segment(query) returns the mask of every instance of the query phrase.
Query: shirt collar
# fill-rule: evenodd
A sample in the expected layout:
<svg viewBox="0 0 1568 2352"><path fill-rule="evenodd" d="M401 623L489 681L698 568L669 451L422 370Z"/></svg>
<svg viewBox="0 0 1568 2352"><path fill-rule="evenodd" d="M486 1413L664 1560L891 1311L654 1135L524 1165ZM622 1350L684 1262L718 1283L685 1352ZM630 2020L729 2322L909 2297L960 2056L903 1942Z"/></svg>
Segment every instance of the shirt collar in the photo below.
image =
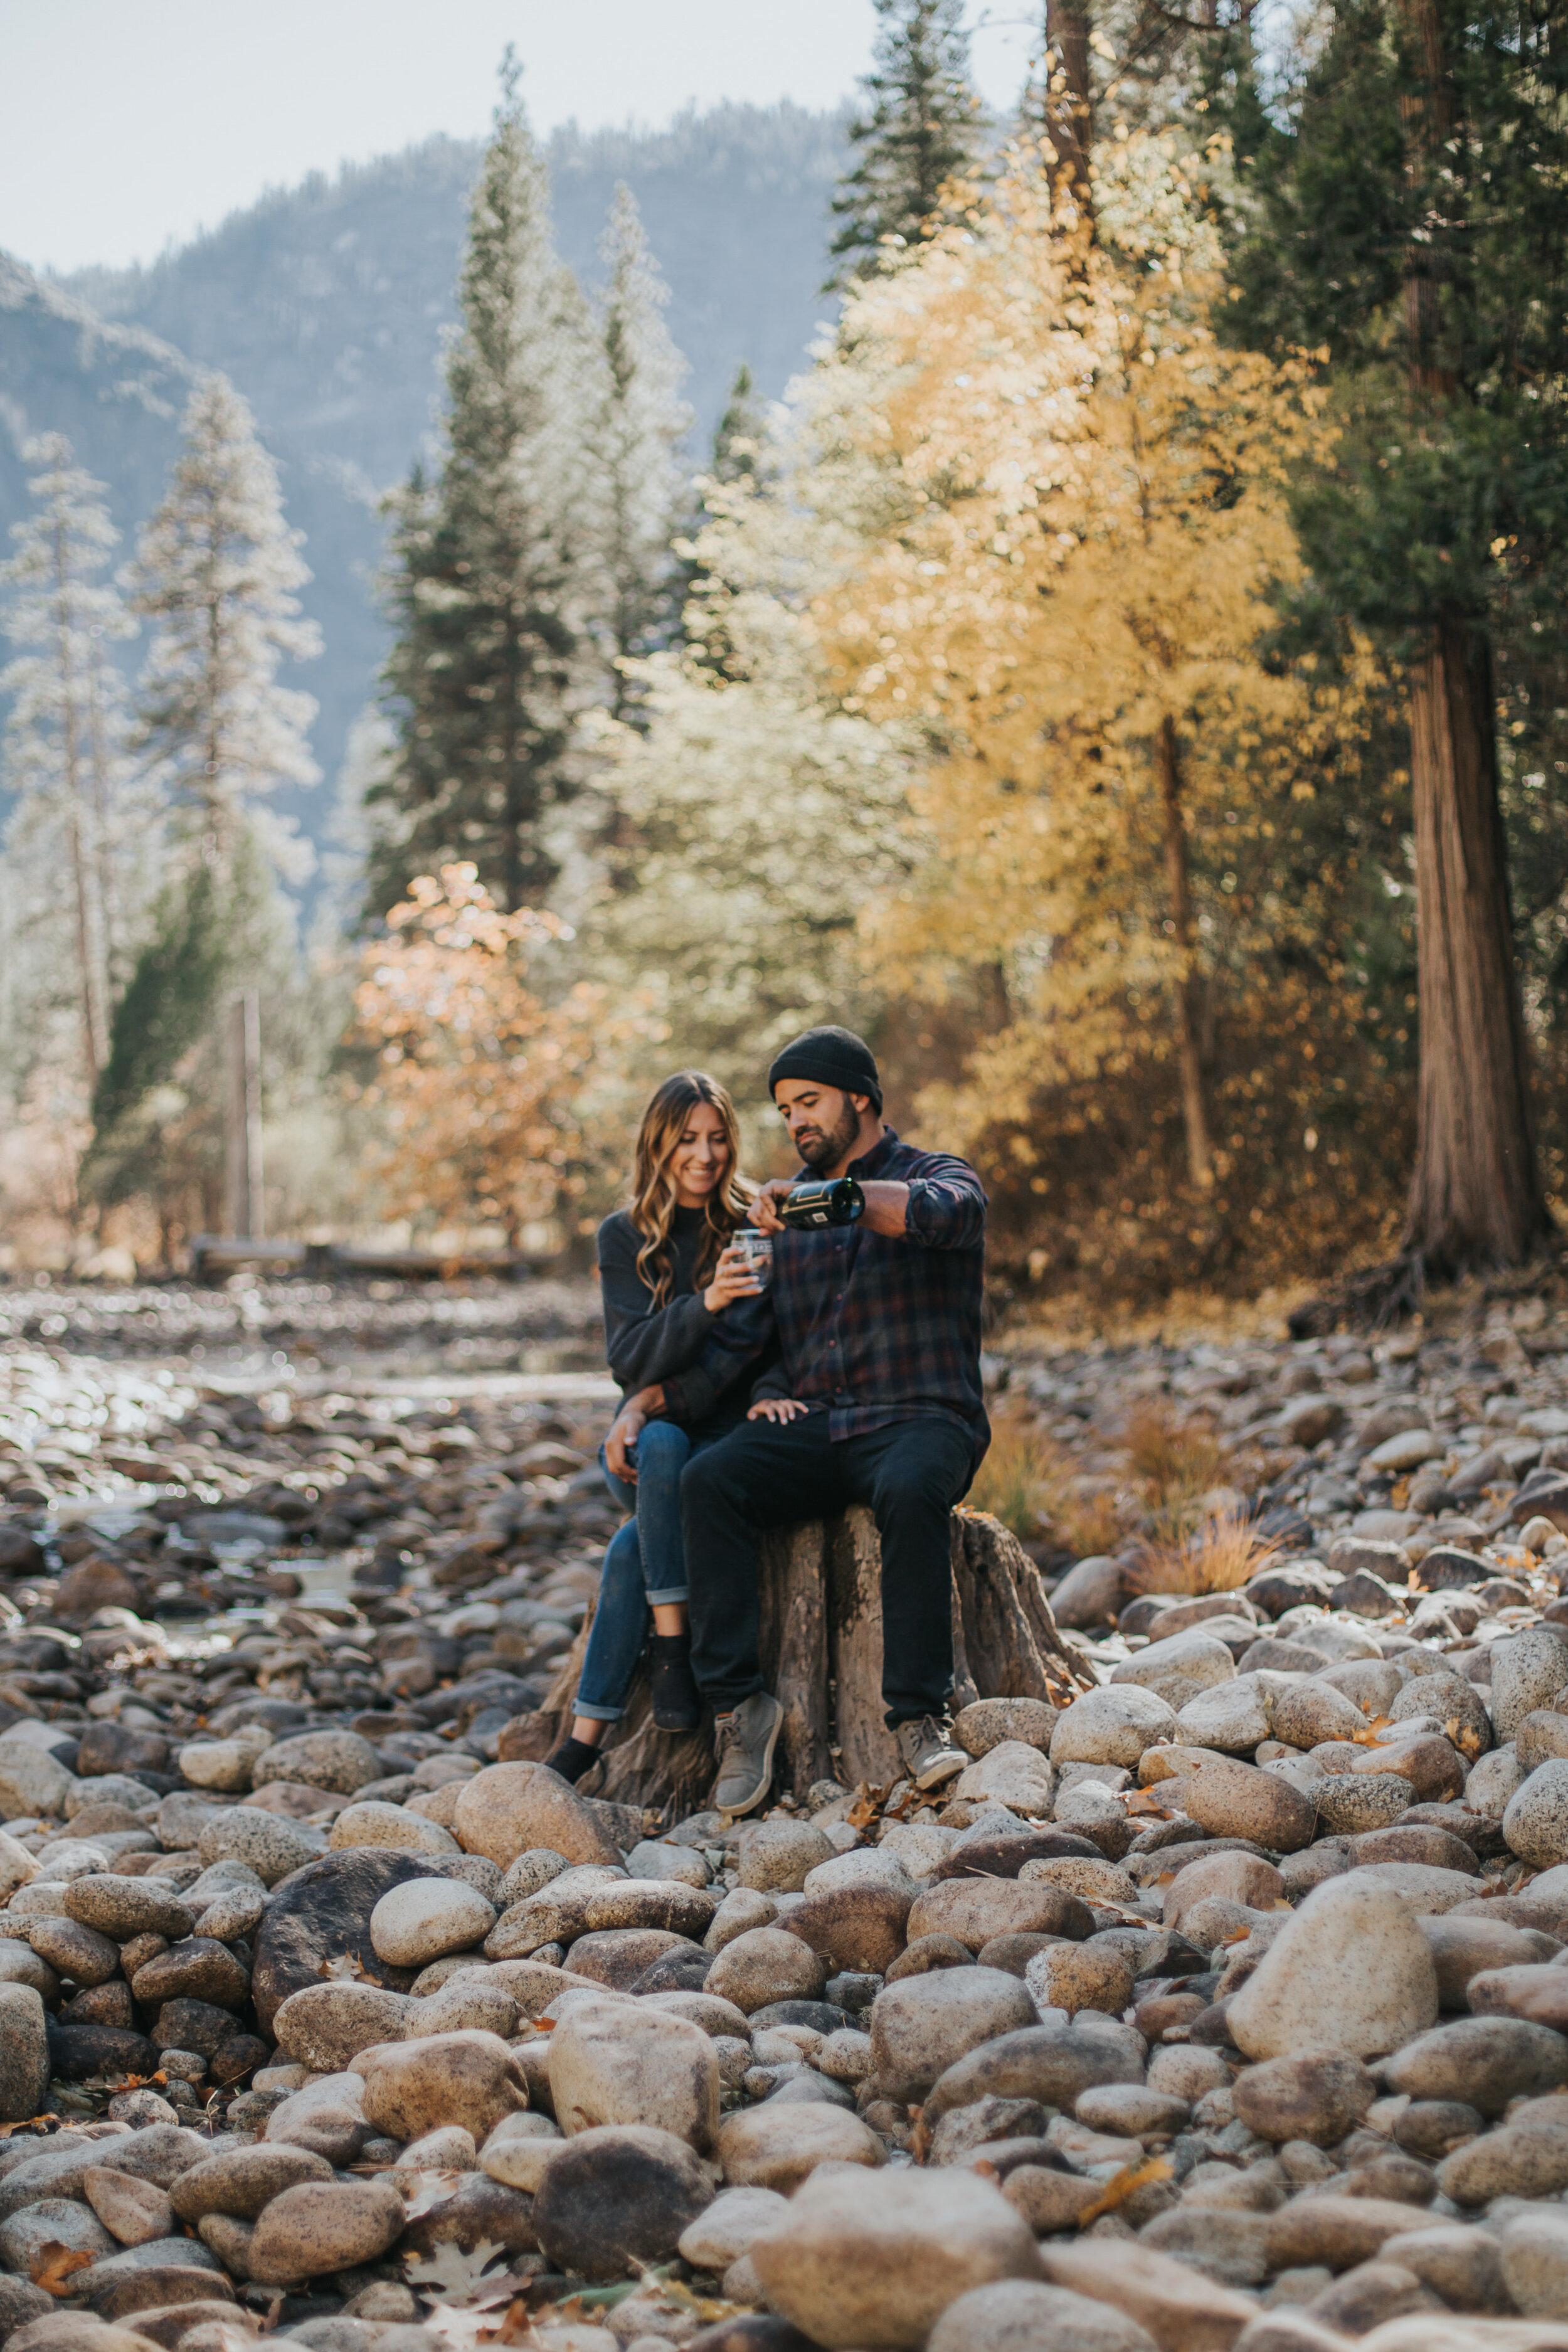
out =
<svg viewBox="0 0 1568 2352"><path fill-rule="evenodd" d="M889 1126L885 1128L882 1136L869 1151L848 1164L847 1174L866 1177L875 1181L880 1169L886 1166L899 1142L897 1133Z"/></svg>

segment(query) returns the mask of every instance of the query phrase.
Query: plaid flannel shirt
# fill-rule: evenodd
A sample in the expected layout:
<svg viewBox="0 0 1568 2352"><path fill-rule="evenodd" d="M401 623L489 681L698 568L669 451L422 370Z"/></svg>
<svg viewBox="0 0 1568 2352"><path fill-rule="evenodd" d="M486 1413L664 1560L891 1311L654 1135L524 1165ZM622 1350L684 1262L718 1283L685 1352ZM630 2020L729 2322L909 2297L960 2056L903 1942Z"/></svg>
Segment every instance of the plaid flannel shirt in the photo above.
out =
<svg viewBox="0 0 1568 2352"><path fill-rule="evenodd" d="M977 1465L990 1441L979 1366L986 1195L973 1169L956 1156L920 1151L901 1143L889 1127L871 1151L851 1164L848 1172L866 1181L901 1181L910 1186L905 1235L879 1236L861 1224L774 1234L773 1282L758 1298L738 1301L721 1317L697 1364L664 1384L667 1412L684 1423L705 1419L720 1394L755 1363L776 1334L780 1361L758 1385L758 1395L774 1394L827 1409L831 1440L863 1434L902 1421L931 1416L957 1423L973 1437Z"/></svg>

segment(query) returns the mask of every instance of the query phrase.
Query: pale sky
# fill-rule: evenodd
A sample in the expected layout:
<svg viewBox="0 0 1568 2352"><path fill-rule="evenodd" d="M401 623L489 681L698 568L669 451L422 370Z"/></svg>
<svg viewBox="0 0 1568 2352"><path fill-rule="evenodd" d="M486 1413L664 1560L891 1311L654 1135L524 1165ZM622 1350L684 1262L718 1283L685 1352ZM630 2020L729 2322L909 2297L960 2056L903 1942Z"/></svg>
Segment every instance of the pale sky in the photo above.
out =
<svg viewBox="0 0 1568 2352"><path fill-rule="evenodd" d="M811 108L829 108L847 96L868 62L875 21L872 0L0 0L0 247L38 270L146 262L273 187L396 150L438 131L469 138L486 130L495 100L497 62L510 40L524 63L523 92L534 127L663 124L687 102L794 100ZM1043 0L969 0L975 74L984 99L996 110L1014 104L1044 16Z"/></svg>

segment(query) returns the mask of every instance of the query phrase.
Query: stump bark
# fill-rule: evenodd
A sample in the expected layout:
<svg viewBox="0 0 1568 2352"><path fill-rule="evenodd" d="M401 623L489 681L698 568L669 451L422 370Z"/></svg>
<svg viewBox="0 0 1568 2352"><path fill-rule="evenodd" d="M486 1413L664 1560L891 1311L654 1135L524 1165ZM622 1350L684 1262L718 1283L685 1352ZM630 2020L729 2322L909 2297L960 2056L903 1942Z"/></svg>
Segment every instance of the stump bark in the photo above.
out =
<svg viewBox="0 0 1568 2352"><path fill-rule="evenodd" d="M884 1721L880 1691L882 1618L879 1543L869 1510L858 1506L840 1517L764 1534L757 1546L763 1679L784 1706L776 1784L803 1797L814 1780L886 1786L899 1775L897 1750ZM1065 1706L1092 1679L1061 1638L1037 1568L1008 1528L988 1514L960 1508L951 1519L955 1710L979 1697L1027 1696ZM625 1715L605 1741L604 1780L593 1793L679 1818L705 1804L713 1769L710 1726L690 1735L662 1734L653 1726L647 1681L640 1672ZM592 1608L541 1709L506 1727L501 1752L506 1759L542 1758L568 1727L592 1618Z"/></svg>

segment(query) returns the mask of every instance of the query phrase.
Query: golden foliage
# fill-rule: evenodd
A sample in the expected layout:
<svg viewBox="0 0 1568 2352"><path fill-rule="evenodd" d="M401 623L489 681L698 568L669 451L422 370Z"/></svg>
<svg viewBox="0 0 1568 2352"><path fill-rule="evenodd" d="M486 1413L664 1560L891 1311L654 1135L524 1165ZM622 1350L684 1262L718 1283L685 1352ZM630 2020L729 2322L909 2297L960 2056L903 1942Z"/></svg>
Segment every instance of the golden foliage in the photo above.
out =
<svg viewBox="0 0 1568 2352"><path fill-rule="evenodd" d="M1374 1169L1387 1149L1392 1103L1357 1028L1363 1010L1345 951L1352 860L1316 799L1360 771L1376 717L1377 673L1362 649L1330 677L1268 655L1279 593L1300 571L1284 495L1290 469L1326 445L1310 354L1282 363L1226 347L1214 322L1226 295L1205 181L1219 164L1142 134L1098 149L1094 233L1034 156L1020 152L967 213L858 292L809 388L822 476L860 541L811 608L844 709L927 730L937 762L912 795L923 867L867 908L866 939L885 976L932 993L984 980L994 1005L961 1086L927 1091L921 1109L950 1139L983 1146L1020 1199L1058 1212L1034 1271L1131 1257L1190 1278L1255 1247L1267 1211L1293 1192L1311 1204L1285 1238L1345 1234L1339 1130L1358 1120L1358 1146Z"/></svg>
<svg viewBox="0 0 1568 2352"><path fill-rule="evenodd" d="M379 1111L392 1139L374 1147L369 1165L393 1213L421 1219L500 1223L513 1245L523 1223L549 1216L620 1143L615 1081L632 1045L659 1034L638 1010L612 1010L607 992L581 982L553 1003L527 985L529 961L571 933L554 915L525 908L506 914L494 905L471 864L443 866L439 877L419 877L388 919L388 936L366 947L355 1002L359 1040L375 1051L376 1074L361 1098Z"/></svg>
<svg viewBox="0 0 1568 2352"><path fill-rule="evenodd" d="M1237 1590L1279 1555L1280 1547L1276 1540L1261 1537L1243 1509L1223 1511L1176 1542L1146 1544L1126 1575L1132 1591L1198 1596Z"/></svg>
<svg viewBox="0 0 1568 2352"><path fill-rule="evenodd" d="M1082 1558L1114 1549L1124 1533L1114 1494L1104 1480L1084 1473L1071 1453L1026 1414L1008 1412L994 1418L992 1442L967 1497L969 1507L993 1515L1025 1541L1047 1536L1060 1548Z"/></svg>

